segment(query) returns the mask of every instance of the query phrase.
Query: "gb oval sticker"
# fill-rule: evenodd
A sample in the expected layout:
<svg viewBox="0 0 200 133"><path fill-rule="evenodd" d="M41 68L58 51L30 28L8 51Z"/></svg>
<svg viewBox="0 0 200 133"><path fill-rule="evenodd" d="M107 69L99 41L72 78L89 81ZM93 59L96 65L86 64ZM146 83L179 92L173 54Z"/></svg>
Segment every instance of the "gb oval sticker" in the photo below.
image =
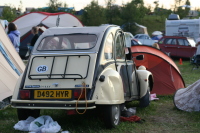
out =
<svg viewBox="0 0 200 133"><path fill-rule="evenodd" d="M48 69L49 68L45 65L41 65L37 67L36 70L38 73L43 73L47 71Z"/></svg>

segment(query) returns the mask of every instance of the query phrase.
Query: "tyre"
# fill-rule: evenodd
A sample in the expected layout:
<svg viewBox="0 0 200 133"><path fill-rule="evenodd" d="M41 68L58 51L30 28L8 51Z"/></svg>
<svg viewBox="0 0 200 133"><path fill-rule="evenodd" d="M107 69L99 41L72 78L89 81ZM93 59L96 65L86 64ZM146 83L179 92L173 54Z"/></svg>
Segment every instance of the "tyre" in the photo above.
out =
<svg viewBox="0 0 200 133"><path fill-rule="evenodd" d="M34 117L35 118L39 117L40 115L40 110L38 109L33 110L29 109L17 109L17 113L19 121L20 120L25 120L30 116Z"/></svg>
<svg viewBox="0 0 200 133"><path fill-rule="evenodd" d="M150 93L149 89L148 89L145 95L146 96L143 96L140 100L140 107L147 107L150 103Z"/></svg>
<svg viewBox="0 0 200 133"><path fill-rule="evenodd" d="M109 128L114 128L118 125L120 121L120 117L121 113L120 105L107 105L105 106L104 107L104 122L106 127Z"/></svg>

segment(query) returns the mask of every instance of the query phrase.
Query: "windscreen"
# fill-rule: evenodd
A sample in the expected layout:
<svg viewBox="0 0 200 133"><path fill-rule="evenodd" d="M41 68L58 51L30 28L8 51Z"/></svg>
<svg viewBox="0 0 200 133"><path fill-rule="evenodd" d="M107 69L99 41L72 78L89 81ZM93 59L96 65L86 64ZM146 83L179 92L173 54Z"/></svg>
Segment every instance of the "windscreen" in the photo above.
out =
<svg viewBox="0 0 200 133"><path fill-rule="evenodd" d="M64 50L84 49L88 49L92 48L96 45L97 37L96 35L90 34L73 34L69 35L64 35L54 36L50 36L43 38L43 39L37 48L38 51L47 50L51 51Z"/></svg>

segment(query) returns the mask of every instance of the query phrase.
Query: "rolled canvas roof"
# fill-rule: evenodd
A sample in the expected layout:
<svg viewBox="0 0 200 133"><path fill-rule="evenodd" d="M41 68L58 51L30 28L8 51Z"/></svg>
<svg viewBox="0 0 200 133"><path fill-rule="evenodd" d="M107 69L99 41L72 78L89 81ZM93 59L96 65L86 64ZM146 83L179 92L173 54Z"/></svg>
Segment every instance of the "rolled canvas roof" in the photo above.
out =
<svg viewBox="0 0 200 133"><path fill-rule="evenodd" d="M59 27L83 27L82 23L80 22L78 18L77 18L71 14L63 12L56 13L38 12L32 12L21 16L20 17L13 21L17 26L19 31L20 31L21 35L22 36L28 32L29 31L30 31L33 26L43 25L44 26L47 28L52 27L56 27L57 21L58 16L59 18Z"/></svg>
<svg viewBox="0 0 200 133"><path fill-rule="evenodd" d="M12 96L14 89L15 85L20 74L24 71L25 67L24 63L23 62L18 54L15 49L13 45L7 35L4 29L0 23L0 43L1 47L0 51L0 101L6 98L7 97ZM19 75L14 69L14 68L18 70L16 71L19 71Z"/></svg>
<svg viewBox="0 0 200 133"><path fill-rule="evenodd" d="M166 55L166 54L159 50L155 48L149 46L141 45L135 45L137 46L132 46L131 49L133 56L135 57L142 54L144 55L144 60L136 60L134 57L134 60L136 64L137 67L141 65L143 65L151 72L152 72L154 78L154 82L153 91L150 93L154 93L162 95L174 94L179 88L183 88L186 86L182 77L179 69L172 59Z"/></svg>

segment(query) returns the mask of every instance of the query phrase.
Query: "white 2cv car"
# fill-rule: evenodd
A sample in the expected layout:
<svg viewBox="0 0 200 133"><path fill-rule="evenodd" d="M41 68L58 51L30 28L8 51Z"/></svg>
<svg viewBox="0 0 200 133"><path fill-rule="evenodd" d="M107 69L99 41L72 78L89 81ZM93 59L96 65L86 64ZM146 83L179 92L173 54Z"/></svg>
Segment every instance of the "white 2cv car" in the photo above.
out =
<svg viewBox="0 0 200 133"><path fill-rule="evenodd" d="M56 27L47 29L38 39L34 47L24 72L20 77L16 85L11 102L12 107L17 108L18 119L21 120L28 118L28 116L39 117L41 109L56 109L73 110L80 114L89 109L102 108L105 118L105 125L109 128L115 127L119 124L121 111L126 104L124 103L139 99L141 108L149 105L150 101L150 92L153 87L153 76L151 72L147 71L144 66L140 66L137 70L132 58L143 60L143 54L133 58L130 50L131 42L130 38L127 33L122 31L119 26L113 25L103 25L96 27Z"/></svg>

